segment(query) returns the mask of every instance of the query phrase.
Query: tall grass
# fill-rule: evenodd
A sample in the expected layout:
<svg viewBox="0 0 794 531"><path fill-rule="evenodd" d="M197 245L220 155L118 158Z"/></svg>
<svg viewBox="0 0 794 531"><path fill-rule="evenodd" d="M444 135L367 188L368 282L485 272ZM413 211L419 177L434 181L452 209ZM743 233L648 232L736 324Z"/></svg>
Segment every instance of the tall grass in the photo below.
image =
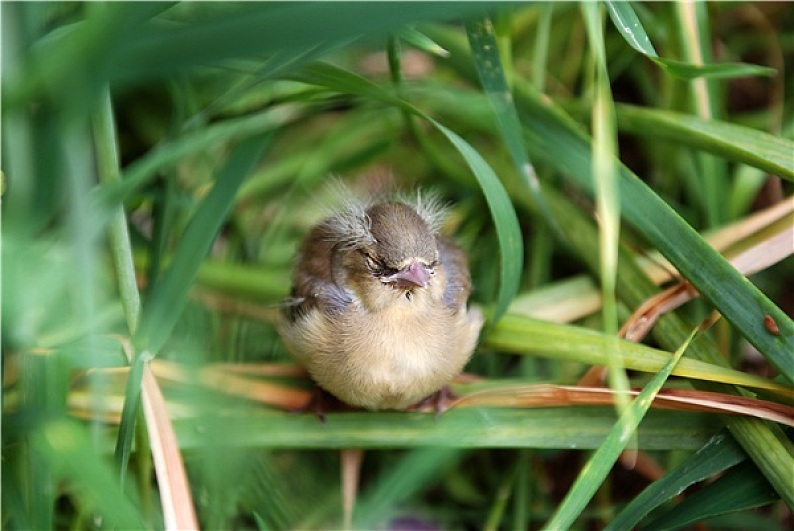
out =
<svg viewBox="0 0 794 531"><path fill-rule="evenodd" d="M344 524L339 450L366 449L351 525L358 528L672 528L703 521L711 528L769 529L790 526L794 504L792 262L794 224L791 72L794 19L785 4L473 3L41 3L2 3L2 291L3 413L2 526L7 529L158 528L258 529L337 528ZM462 401L438 418L427 412L329 412L326 424L288 412L307 401L311 383L292 364L275 331L279 302L288 296L290 262L299 240L332 202L332 178L363 191L430 188L451 205L446 230L468 251L475 288L471 302L484 307L489 319L476 355L455 387ZM656 321L643 345L617 337L620 324L640 325L637 308Z"/></svg>

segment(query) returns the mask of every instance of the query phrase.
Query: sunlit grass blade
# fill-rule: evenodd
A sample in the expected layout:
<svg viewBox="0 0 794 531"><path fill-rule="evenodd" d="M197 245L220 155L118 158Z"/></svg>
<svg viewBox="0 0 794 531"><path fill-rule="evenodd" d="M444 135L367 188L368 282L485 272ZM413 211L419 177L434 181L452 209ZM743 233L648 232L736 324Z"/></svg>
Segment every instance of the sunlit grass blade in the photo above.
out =
<svg viewBox="0 0 794 531"><path fill-rule="evenodd" d="M594 101L591 118L593 136L592 151L592 181L595 187L596 211L599 221L599 263L603 326L606 336L614 338L605 345L606 353L616 350L619 326L617 308L616 285L620 231L620 193L617 183L616 165L617 155L617 137L612 97L604 47L603 24L599 5L595 3L582 3L582 9L593 56L595 72ZM629 388L628 378L623 367L614 356L607 355L610 385L620 392ZM629 405L624 394L618 394L615 402L620 412Z"/></svg>
<svg viewBox="0 0 794 531"><path fill-rule="evenodd" d="M616 104L618 126L621 131L635 134L642 137L648 136L680 143L684 143L730 160L742 162L777 175L790 181L794 181L794 157L790 156L794 149L792 140L740 125L717 120L707 120L687 114L658 109L649 109L626 104Z"/></svg>
<svg viewBox="0 0 794 531"><path fill-rule="evenodd" d="M670 353L657 350L647 346L623 340L617 342L618 350L607 352L606 347L613 340L608 336L585 328L539 321L524 317L508 314L500 322L485 341L485 346L515 353L537 355L559 360L569 360L592 365L607 365L610 361L608 356L617 357L624 367L645 372L658 372L670 359ZM791 396L792 388L750 374L684 357L675 368L672 374L697 379L757 387L775 388L778 392Z"/></svg>
<svg viewBox="0 0 794 531"><path fill-rule="evenodd" d="M704 480L746 459L746 455L728 433L722 432L713 437L706 445L690 456L676 468L659 480L653 483L627 505L606 527L604 531L616 531L633 528L654 509L672 498L694 483Z"/></svg>
<svg viewBox="0 0 794 531"><path fill-rule="evenodd" d="M691 341L701 328L696 328L688 339L658 373L650 381L635 400L625 409L605 440L587 462L564 499L545 526L546 529L567 529L573 524L587 505L614 465L621 453L626 447L649 408L652 401L670 375Z"/></svg>

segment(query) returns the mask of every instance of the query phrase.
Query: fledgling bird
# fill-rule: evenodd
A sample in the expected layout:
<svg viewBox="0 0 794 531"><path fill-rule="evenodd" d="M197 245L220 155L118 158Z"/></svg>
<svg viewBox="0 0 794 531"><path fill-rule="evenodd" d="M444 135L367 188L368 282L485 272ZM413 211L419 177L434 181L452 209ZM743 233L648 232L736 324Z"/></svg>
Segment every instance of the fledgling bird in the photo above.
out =
<svg viewBox="0 0 794 531"><path fill-rule="evenodd" d="M293 271L293 301L287 308L279 331L287 348L319 386L347 404L373 410L405 408L433 395L457 377L473 353L483 321L481 311L466 308L471 286L466 256L454 243L438 234L444 213L435 201L426 201L418 194L415 201L389 201L350 204L312 229L299 248Z"/></svg>

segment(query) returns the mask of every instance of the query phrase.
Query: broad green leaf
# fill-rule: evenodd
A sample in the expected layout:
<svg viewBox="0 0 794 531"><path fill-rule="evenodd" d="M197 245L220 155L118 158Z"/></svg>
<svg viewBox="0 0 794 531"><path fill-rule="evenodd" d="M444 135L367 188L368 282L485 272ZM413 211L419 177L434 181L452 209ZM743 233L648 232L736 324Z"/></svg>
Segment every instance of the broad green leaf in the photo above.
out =
<svg viewBox="0 0 794 531"><path fill-rule="evenodd" d="M604 531L617 531L633 528L654 509L681 493L685 489L694 483L704 480L746 459L746 455L727 432L721 432L714 437L677 467L662 478L654 482L628 504L606 527Z"/></svg>
<svg viewBox="0 0 794 531"><path fill-rule="evenodd" d="M676 505L643 527L651 529L674 529L700 522L711 517L760 507L777 501L779 497L752 462L744 462L730 469L727 473Z"/></svg>
<svg viewBox="0 0 794 531"><path fill-rule="evenodd" d="M583 511L599 487L603 483L622 452L627 446L650 407L652 402L700 328L696 328L688 339L658 373L654 376L637 397L622 413L604 441L586 463L573 485L544 528L552 530L569 528Z"/></svg>

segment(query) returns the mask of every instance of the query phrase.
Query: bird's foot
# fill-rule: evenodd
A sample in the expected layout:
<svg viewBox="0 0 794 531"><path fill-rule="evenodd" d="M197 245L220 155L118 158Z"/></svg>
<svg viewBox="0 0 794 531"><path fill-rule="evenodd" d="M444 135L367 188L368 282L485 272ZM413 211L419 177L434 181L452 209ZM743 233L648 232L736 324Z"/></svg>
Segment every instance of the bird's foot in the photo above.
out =
<svg viewBox="0 0 794 531"><path fill-rule="evenodd" d="M409 407L409 410L422 411L432 407L435 412L435 416L437 417L450 408L453 403L459 398L456 394L454 394L449 385L444 385L441 389L425 398L416 404Z"/></svg>
<svg viewBox="0 0 794 531"><path fill-rule="evenodd" d="M319 422L324 424L326 421L325 413L330 412L337 412L350 410L349 406L316 384L309 401L304 405L291 411L296 414L309 413L313 413Z"/></svg>

